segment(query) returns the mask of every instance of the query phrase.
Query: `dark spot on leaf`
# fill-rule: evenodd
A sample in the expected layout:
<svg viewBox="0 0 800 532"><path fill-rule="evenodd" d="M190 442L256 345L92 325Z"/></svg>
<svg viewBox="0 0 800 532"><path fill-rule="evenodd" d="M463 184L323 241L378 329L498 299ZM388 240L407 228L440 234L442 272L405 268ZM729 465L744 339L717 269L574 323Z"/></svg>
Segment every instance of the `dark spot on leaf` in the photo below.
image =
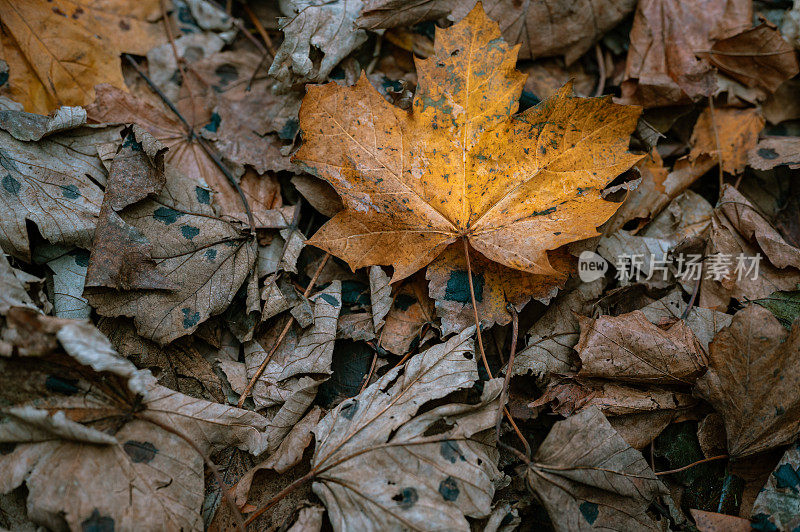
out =
<svg viewBox="0 0 800 532"><path fill-rule="evenodd" d="M221 123L221 116L215 112L211 115L210 120L204 127L204 129L210 132L217 132Z"/></svg>
<svg viewBox="0 0 800 532"><path fill-rule="evenodd" d="M448 477L441 481L439 485L438 491L446 501L455 501L458 497L460 491L457 484L456 480L452 476L448 476Z"/></svg>
<svg viewBox="0 0 800 532"><path fill-rule="evenodd" d="M590 525L592 525L598 517L599 511L598 505L592 502L584 501L579 508L583 516Z"/></svg>
<svg viewBox="0 0 800 532"><path fill-rule="evenodd" d="M343 404L340 410L340 415L346 419L351 420L355 414L358 408L358 399L354 399L349 403Z"/></svg>
<svg viewBox="0 0 800 532"><path fill-rule="evenodd" d="M182 312L184 316L183 323L183 327L186 329L196 326L200 319L200 315L199 312L192 313L192 309L188 308L183 308Z"/></svg>
<svg viewBox="0 0 800 532"><path fill-rule="evenodd" d="M123 444L123 448L134 463L148 463L153 460L158 452L158 450L151 442L142 442L133 440L129 440Z"/></svg>
<svg viewBox="0 0 800 532"><path fill-rule="evenodd" d="M198 186L194 188L198 202L208 205L210 204L211 196L210 191L204 188Z"/></svg>
<svg viewBox="0 0 800 532"><path fill-rule="evenodd" d="M215 69L215 73L220 81L220 85L224 87L232 81L238 80L238 70L234 65L230 64L223 64Z"/></svg>
<svg viewBox="0 0 800 532"><path fill-rule="evenodd" d="M0 86L2 86L6 84L7 83L9 78L9 74L8 70L2 70L4 71L0 71Z"/></svg>
<svg viewBox="0 0 800 532"><path fill-rule="evenodd" d="M530 214L533 216L537 216L546 215L556 211L556 207L551 207L542 211L534 211Z"/></svg>
<svg viewBox="0 0 800 532"><path fill-rule="evenodd" d="M469 281L466 270L456 270L451 273L446 286L445 297L446 300L455 301L468 304L471 300ZM484 284L484 279L482 274L478 274L472 273L472 279L476 301L482 302L482 292Z"/></svg>
<svg viewBox="0 0 800 532"><path fill-rule="evenodd" d="M751 526L753 530L765 532L777 532L778 528L770 521L770 516L763 513L759 513L752 516L752 521Z"/></svg>
<svg viewBox="0 0 800 532"><path fill-rule="evenodd" d="M793 468L790 464L783 464L774 471L773 475L776 479L776 484L778 488L783 489L787 488L791 489L793 493L798 493L798 486L800 486L800 476L798 476L798 471Z"/></svg>
<svg viewBox="0 0 800 532"><path fill-rule="evenodd" d="M166 225L170 225L176 222L176 221L185 214L175 210L168 207L158 207L154 212L153 216L156 220L165 224Z"/></svg>
<svg viewBox="0 0 800 532"><path fill-rule="evenodd" d="M217 254L217 250L212 248L207 250L206 249L205 255L207 259L209 262L213 262L216 258Z"/></svg>
<svg viewBox="0 0 800 532"><path fill-rule="evenodd" d="M545 155L547 152L547 150L545 146L543 145L541 145L539 150L542 155Z"/></svg>
<svg viewBox="0 0 800 532"><path fill-rule="evenodd" d="M72 200L80 197L80 193L78 187L73 184L63 187L62 188L62 195L66 198Z"/></svg>
<svg viewBox="0 0 800 532"><path fill-rule="evenodd" d="M400 293L395 299L394 305L398 310L403 311L407 311L413 304L417 303L417 299L413 296L406 294Z"/></svg>
<svg viewBox="0 0 800 532"><path fill-rule="evenodd" d="M295 119L288 119L279 133L279 137L284 140L293 140L299 128L299 122Z"/></svg>
<svg viewBox="0 0 800 532"><path fill-rule="evenodd" d="M123 147L127 147L132 149L134 151L142 151L143 149L141 143L137 142L133 134L128 134L125 139L123 143Z"/></svg>
<svg viewBox="0 0 800 532"><path fill-rule="evenodd" d="M55 375L49 375L45 381L45 386L48 391L66 395L73 395L79 392L80 390L77 385L78 381L74 379L63 378Z"/></svg>
<svg viewBox="0 0 800 532"><path fill-rule="evenodd" d="M79 248L69 252L69 256L71 256L77 266L84 268L88 267L90 258L90 254L89 251Z"/></svg>
<svg viewBox="0 0 800 532"><path fill-rule="evenodd" d="M121 30L125 31L129 31L130 29L130 25L126 20L122 19L119 22L119 26Z"/></svg>
<svg viewBox="0 0 800 532"><path fill-rule="evenodd" d="M21 188L20 182L9 174L8 174L2 178L2 185L5 190L9 193L16 196L18 195Z"/></svg>
<svg viewBox="0 0 800 532"><path fill-rule="evenodd" d="M0 455L7 455L12 453L16 447L16 443L3 442L1 443L0 444Z"/></svg>
<svg viewBox="0 0 800 532"><path fill-rule="evenodd" d="M181 226L181 232L183 236L187 239L191 239L198 235L200 231L199 228L193 226L187 225Z"/></svg>
<svg viewBox="0 0 800 532"><path fill-rule="evenodd" d="M318 298L323 300L329 304L335 307L339 307L340 303L339 302L335 297L331 295L326 293L321 293Z"/></svg>
<svg viewBox="0 0 800 532"><path fill-rule="evenodd" d="M114 532L115 521L109 516L100 515L99 511L95 508L91 515L81 523L81 528L82 532Z"/></svg>
<svg viewBox="0 0 800 532"><path fill-rule="evenodd" d="M457 442L453 440L445 440L440 443L440 453L444 458L454 464L459 458L462 461L466 461L466 459L461 452Z"/></svg>
<svg viewBox="0 0 800 532"><path fill-rule="evenodd" d="M408 509L414 506L417 501L419 497L416 489L412 487L407 487L402 489L399 493L393 496L392 499L403 509Z"/></svg>
<svg viewBox="0 0 800 532"><path fill-rule="evenodd" d="M758 155L762 158L771 160L777 158L779 155L774 149L770 148L759 148L758 151Z"/></svg>

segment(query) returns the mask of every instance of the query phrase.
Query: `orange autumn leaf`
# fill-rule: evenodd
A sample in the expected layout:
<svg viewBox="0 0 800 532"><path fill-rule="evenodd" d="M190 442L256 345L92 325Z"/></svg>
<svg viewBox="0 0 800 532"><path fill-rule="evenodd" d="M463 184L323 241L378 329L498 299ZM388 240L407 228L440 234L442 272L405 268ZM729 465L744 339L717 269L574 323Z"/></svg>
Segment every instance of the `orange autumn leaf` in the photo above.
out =
<svg viewBox="0 0 800 532"><path fill-rule="evenodd" d="M293 159L331 184L341 197L346 208L325 224L309 242L347 261L352 268L378 264L394 266L394 282L426 266L449 245L461 237L487 258L505 266L535 274L556 275L546 253L567 243L598 235L596 230L620 205L603 199L600 192L613 179L641 158L627 151L629 137L636 125L641 108L613 104L609 98L572 98L570 84L539 105L514 116L526 77L515 69L518 47L509 47L502 38L497 23L489 20L479 4L464 20L450 28L437 31L433 56L417 62L418 87L410 113L388 104L364 76L351 88L332 83L310 87L301 107L300 124L305 141Z"/></svg>

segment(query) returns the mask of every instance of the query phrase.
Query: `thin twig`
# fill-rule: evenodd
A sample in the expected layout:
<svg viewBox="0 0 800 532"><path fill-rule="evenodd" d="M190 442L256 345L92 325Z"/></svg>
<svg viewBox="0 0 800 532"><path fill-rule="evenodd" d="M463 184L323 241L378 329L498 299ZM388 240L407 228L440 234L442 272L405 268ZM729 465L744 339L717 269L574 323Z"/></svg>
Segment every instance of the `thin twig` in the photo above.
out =
<svg viewBox="0 0 800 532"><path fill-rule="evenodd" d="M722 193L722 189L724 185L723 165L722 154L722 148L719 140L719 136L717 128L713 96L709 98L709 107L712 126L717 150L719 173L720 194Z"/></svg>
<svg viewBox="0 0 800 532"><path fill-rule="evenodd" d="M252 389L265 370L270 360L284 340L295 320L294 316L290 316L288 321L272 348L253 376L248 383L245 389L242 393L237 404L238 407L241 408ZM327 252L323 259L315 272L302 296L307 298L310 294L318 278L327 262L330 256Z"/></svg>
<svg viewBox="0 0 800 532"><path fill-rule="evenodd" d="M277 52L268 33L248 4L246 0L242 1L243 9L250 19L263 41L273 60Z"/></svg>
<svg viewBox="0 0 800 532"><path fill-rule="evenodd" d="M677 473L681 472L696 466L700 464L712 461L723 459L727 459L729 456L726 454L707 458L697 461L682 467L676 469L658 472L654 473L657 475L665 475Z"/></svg>
<svg viewBox="0 0 800 532"><path fill-rule="evenodd" d="M367 387L376 367L376 364L378 356L377 352L374 352L370 368L368 372L365 376L362 384L359 390L359 395Z"/></svg>
<svg viewBox="0 0 800 532"><path fill-rule="evenodd" d="M307 474L291 483L277 494L264 506L253 512L244 522L244 527L248 527L256 519L271 508L285 497L307 482L314 478L317 472L313 469L307 473Z"/></svg>
<svg viewBox="0 0 800 532"><path fill-rule="evenodd" d="M176 116L185 126L189 140L196 140L201 147L225 176L239 196L245 210L250 226L250 231L253 236L255 233L255 220L247 199L243 191L230 171L213 148L207 144L203 138L197 135L193 128L172 102L150 78L142 70L134 58L128 54L123 54L125 58L131 65L137 73L159 97L162 101Z"/></svg>
<svg viewBox="0 0 800 532"><path fill-rule="evenodd" d="M373 52L372 58L365 71L368 76L372 73L378 62L380 55L383 37L380 33L376 38L375 46Z"/></svg>
<svg viewBox="0 0 800 532"><path fill-rule="evenodd" d="M606 79L605 59L599 42L595 45L596 59L598 65L599 77L598 83L593 97L599 97L603 92L605 87Z"/></svg>
<svg viewBox="0 0 800 532"><path fill-rule="evenodd" d="M471 261L469 255L469 246L467 238L463 238L468 280L474 317L479 348L482 360L489 379L494 378L487 360L483 344L480 323L480 319L478 314L472 275ZM530 446L513 419L505 404L501 402L501 407L513 429L526 448L528 455L530 455Z"/></svg>
<svg viewBox="0 0 800 532"><path fill-rule="evenodd" d="M511 375L515 358L518 339L518 316L516 310L512 304L508 304L508 309L512 317L512 334L510 354L500 398L500 407L497 412L495 426L496 440L500 443L500 431L503 413L506 412L515 430L525 449L525 455L529 460L531 456L531 447L514 422L506 408L506 402Z"/></svg>
<svg viewBox="0 0 800 532"><path fill-rule="evenodd" d="M201 456L211 472L219 486L224 499L231 509L238 530L242 532L246 530L246 524L242 515L237 505L231 496L219 470L210 458L194 441L176 429L167 425L152 417L144 414L136 414L136 417L157 426L162 429L178 437L187 443Z"/></svg>

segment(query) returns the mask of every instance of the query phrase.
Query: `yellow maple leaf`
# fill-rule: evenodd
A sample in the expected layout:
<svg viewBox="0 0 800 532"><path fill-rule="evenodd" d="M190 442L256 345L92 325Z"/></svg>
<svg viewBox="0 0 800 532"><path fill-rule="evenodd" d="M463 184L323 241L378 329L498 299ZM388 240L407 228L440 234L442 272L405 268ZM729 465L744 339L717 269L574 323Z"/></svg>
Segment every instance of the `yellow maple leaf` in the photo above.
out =
<svg viewBox="0 0 800 532"><path fill-rule="evenodd" d="M448 29L437 30L433 56L417 63L419 82L411 113L389 105L363 75L352 88L333 83L309 87L299 114L305 142L293 159L332 185L340 195L346 208L325 224L309 242L347 261L352 268L378 264L394 266L393 283L427 265L452 242L462 237L487 259L534 274L555 275L546 252L565 244L597 235L596 228L610 217L620 205L601 198L602 188L642 157L627 151L629 137L636 125L641 108L613 104L609 97L584 99L572 97L570 84L532 109L514 116L526 76L515 70L518 46L509 47L501 37L497 23L489 20L479 3L464 20Z"/></svg>

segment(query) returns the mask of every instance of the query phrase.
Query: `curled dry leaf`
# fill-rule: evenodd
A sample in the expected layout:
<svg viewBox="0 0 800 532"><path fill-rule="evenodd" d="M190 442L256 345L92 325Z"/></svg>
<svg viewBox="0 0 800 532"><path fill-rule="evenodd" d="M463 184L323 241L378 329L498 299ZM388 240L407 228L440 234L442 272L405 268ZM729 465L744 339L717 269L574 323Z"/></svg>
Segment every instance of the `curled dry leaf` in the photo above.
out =
<svg viewBox="0 0 800 532"><path fill-rule="evenodd" d="M784 40L775 28L764 22L758 26L747 30L732 37L718 41L711 47L710 62L728 75L748 86L761 88L768 94L774 93L783 82L795 76L800 70L795 52L792 46Z"/></svg>
<svg viewBox="0 0 800 532"><path fill-rule="evenodd" d="M477 252L471 251L471 264L477 309L484 327L490 327L495 324L507 325L512 320L506 306L512 304L518 312L533 298L548 302L566 282L570 270L575 271L570 256L565 250L547 253L552 266L560 273L556 275L538 275L514 269L489 261ZM457 243L450 246L427 267L426 278L429 282L429 295L435 301L436 315L441 318L442 334L446 335L463 330L474 321L466 262L462 245Z"/></svg>
<svg viewBox="0 0 800 532"><path fill-rule="evenodd" d="M648 506L659 496L668 493L640 453L628 445L596 407L589 407L581 412L555 424L537 452L525 475L527 483L543 502L557 531L580 531L601 528L616 530L662 530L647 513Z"/></svg>
<svg viewBox="0 0 800 532"><path fill-rule="evenodd" d="M100 11L83 7L91 2L78 0L71 2L64 0L54 4L45 0L33 0L22 2L1 0L0 10L3 14L2 27L2 57L9 65L8 88L11 98L23 104L27 111L45 115L61 106L89 104L95 97L95 85L107 83L125 90L117 46L125 44L122 39L108 37L119 31L83 19L95 17ZM69 17L65 11L72 12Z"/></svg>
<svg viewBox="0 0 800 532"><path fill-rule="evenodd" d="M306 175L294 175L291 181L300 194L318 211L325 216L332 217L344 208L341 199L333 188L326 182L314 177Z"/></svg>
<svg viewBox="0 0 800 532"><path fill-rule="evenodd" d="M586 377L597 377L644 383L691 384L696 376L701 373L707 363L703 350L692 331L683 320L679 320L662 328L650 322L641 310L618 316L602 316L596 319L580 317L581 337L575 348L581 359L580 375Z"/></svg>
<svg viewBox="0 0 800 532"><path fill-rule="evenodd" d="M791 331L787 331L768 310L758 305L751 305L735 314L730 326L721 330L710 344L709 369L696 383L696 392L712 404L723 417L726 430L729 455L738 458L790 443L800 434L799 412L800 408L799 365L800 353L800 323L796 322Z"/></svg>
<svg viewBox="0 0 800 532"><path fill-rule="evenodd" d="M428 295L428 284L420 272L395 288L390 309L386 316L381 338L380 345L388 351L397 355L406 355L413 345L422 345L430 333L426 334L427 329L435 320L434 309L434 302Z"/></svg>
<svg viewBox="0 0 800 532"><path fill-rule="evenodd" d="M0 315L5 315L11 307L23 307L36 308L20 279L17 277L15 269L11 267L7 257L4 253L0 252Z"/></svg>
<svg viewBox="0 0 800 532"><path fill-rule="evenodd" d="M755 108L744 109L726 108L717 109L712 113L711 108L706 108L696 122L690 142L692 147L689 157L692 162L703 156L710 156L715 160L720 161L724 171L733 174L741 173L747 165L747 153L757 145L758 136L765 124L765 120Z"/></svg>
<svg viewBox="0 0 800 532"><path fill-rule="evenodd" d="M258 414L185 396L156 384L148 371L139 370L115 352L105 337L89 324L60 319L46 332L38 332L58 340L48 354L35 358L18 356L0 359L0 378L5 420L0 426L0 441L14 446L0 457L0 492L5 493L25 483L28 492L27 507L30 520L50 528L88 529L99 526L120 528L181 528L185 530L202 530L203 457L183 437L207 455L230 444L259 454L265 446L263 432L267 421ZM63 490L63 486L77 484L81 489Z"/></svg>
<svg viewBox="0 0 800 532"><path fill-rule="evenodd" d="M794 444L786 451L757 497L752 510L752 517L755 526L758 526L765 530L795 530L800 524L800 497L797 489L800 484L800 446Z"/></svg>
<svg viewBox="0 0 800 532"><path fill-rule="evenodd" d="M483 0L482 4L488 16L498 22L503 36L510 44L520 44L519 59L536 59L553 56L564 56L567 64L571 64L592 47L609 30L615 26L634 10L635 4L634 0L581 0L577 2L561 0L548 0L540 2L516 2L512 0ZM373 30L401 26L411 26L425 20L434 20L449 15L454 19L462 19L475 5L476 1L436 0L418 0L411 2L399 0L367 0L357 24L361 27Z"/></svg>
<svg viewBox="0 0 800 532"><path fill-rule="evenodd" d="M741 517L699 510L691 509L690 512L699 532L749 532L752 530L750 521Z"/></svg>
<svg viewBox="0 0 800 532"><path fill-rule="evenodd" d="M775 291L789 291L795 289L800 281L800 271L796 269L798 249L785 241L782 237L759 212L753 203L732 187L726 184L723 188L719 204L713 213L711 229L706 249L706 255L719 254L735 257L741 254L747 257L753 257L762 252L768 260L760 260L758 274L735 271L736 264L732 262L726 275L718 280L705 275L701 283L699 305L725 311L731 298L755 300L767 297ZM776 264L789 265L782 269Z"/></svg>
<svg viewBox="0 0 800 532"><path fill-rule="evenodd" d="M498 456L492 442L479 433L493 426L501 385L501 379L486 382L479 401L473 404L449 403L418 414L424 404L458 390L471 388L478 377L472 327L412 358L402 367L394 368L357 396L342 403L324 417L314 430L317 442L312 462L316 475L313 490L324 501L334 530L384 530L396 528L470 530L465 516L480 518L489 516L494 489L492 482L501 475L496 467Z"/></svg>
<svg viewBox="0 0 800 532"><path fill-rule="evenodd" d="M335 281L310 299L313 306L312 324L305 332L294 326L271 358L253 389L253 399L259 407L281 405L299 391L307 390L311 384L299 382L304 375L330 375L331 365L339 315L342 307L341 281ZM286 323L279 322L264 335L246 343L244 349L248 380L252 378L275 344ZM294 414L302 416L304 410Z"/></svg>
<svg viewBox="0 0 800 532"><path fill-rule="evenodd" d="M159 195L135 203L116 216L118 225L124 229L126 238L117 240L116 245L126 253L138 253L149 244L156 272L176 288L171 290L132 287L126 290L113 290L102 287L87 289L86 296L98 313L104 316L132 316L141 335L162 345L193 332L202 322L226 309L252 269L256 256L255 243L239 226L217 218L211 204L211 193L202 180L192 180L166 165L166 182ZM89 269L95 260L102 260L103 249L94 246Z"/></svg>
<svg viewBox="0 0 800 532"><path fill-rule="evenodd" d="M0 130L0 157L4 175L0 179L0 242L4 251L30 262L29 241L26 220L35 223L41 235L51 243L90 248L103 194L100 184L106 184L106 172L98 155L96 146L112 140L118 135L119 128L78 128L52 135L36 142L26 142L15 137L34 138L42 133L39 120L32 115L18 111L6 111L0 128L4 129L7 122L11 127L11 134ZM83 120L69 121L70 126L82 124Z"/></svg>
<svg viewBox="0 0 800 532"><path fill-rule="evenodd" d="M701 0L693 2L686 2L679 0L644 0L638 3L630 36L631 43L626 62L625 79L622 85L622 100L627 103L635 103L649 107L672 105L712 94L716 88L715 73L707 60L697 56L697 52L710 50L713 40L727 37L750 27L752 18L752 4L746 0Z"/></svg>
<svg viewBox="0 0 800 532"><path fill-rule="evenodd" d="M526 348L518 353L512 371L512 375L524 375L531 373L540 381L547 381L552 373L565 373L577 367L578 358L573 348L578 343L580 328L577 315L587 315L591 313L596 299L602 292L604 284L602 278L589 283L582 283L572 290L561 294L548 308L528 332L530 337Z"/></svg>
<svg viewBox="0 0 800 532"><path fill-rule="evenodd" d="M551 382L544 394L528 406L533 409L548 404L554 412L567 417L590 406L599 408L622 438L635 449L644 449L679 413L696 405L698 400L690 395L656 387L636 388L611 382L596 380L582 380L565 379L555 382Z"/></svg>
<svg viewBox="0 0 800 532"><path fill-rule="evenodd" d="M335 66L367 40L367 33L356 26L355 22L361 12L363 5L362 0L335 0L331 2L318 2L314 0L290 0L281 3L282 11L287 18L281 19L284 38L268 73L287 88L297 83L325 81ZM317 65L311 58L311 46L320 50L323 56Z"/></svg>
<svg viewBox="0 0 800 532"><path fill-rule="evenodd" d="M619 205L602 199L601 190L640 158L627 151L628 139L636 124L640 109L612 104L608 98L584 99L571 97L569 85L544 103L513 117L525 78L513 68L517 53L502 41L497 24L488 19L479 5L459 24L438 32L434 56L418 63L419 82L411 114L389 105L363 75L353 88L332 84L310 87L301 108L300 123L306 140L293 159L332 184L342 198L346 208L321 228L309 242L346 260L352 268L371 265L394 265L394 282L425 266L461 237L488 259L529 273L555 275L546 251L597 234L596 227L609 218Z"/></svg>

